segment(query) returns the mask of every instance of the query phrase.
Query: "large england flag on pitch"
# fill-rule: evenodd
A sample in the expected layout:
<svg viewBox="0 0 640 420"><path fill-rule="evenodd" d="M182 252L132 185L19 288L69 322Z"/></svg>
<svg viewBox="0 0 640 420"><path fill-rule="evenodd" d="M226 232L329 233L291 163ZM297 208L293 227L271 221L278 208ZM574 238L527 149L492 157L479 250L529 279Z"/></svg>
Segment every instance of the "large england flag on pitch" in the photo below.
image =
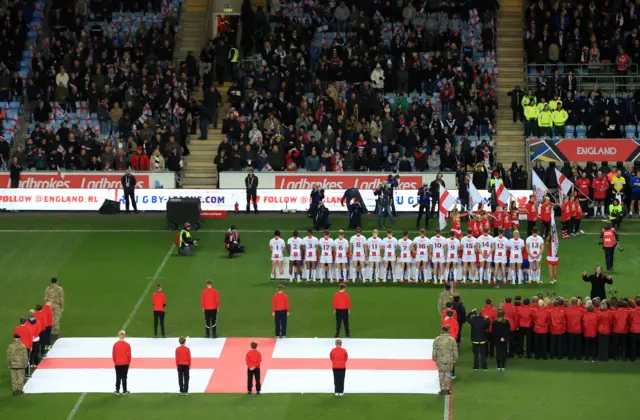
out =
<svg viewBox="0 0 640 420"><path fill-rule="evenodd" d="M334 339L316 338L285 339L259 338L221 338L215 339L191 338L186 341L192 353L190 393L246 393L246 371L245 356L251 341L257 341L263 358L261 368L263 393L334 393L329 353L334 346ZM349 354L345 387L346 393L412 393L435 394L439 392L437 367L431 359L433 340L423 339L343 339L343 346ZM26 393L107 393L115 390L115 375L111 354L115 338L65 338L58 340L25 386ZM174 358L177 338L158 339L131 338L132 358L128 378L128 390L133 393L178 393L176 366Z"/></svg>

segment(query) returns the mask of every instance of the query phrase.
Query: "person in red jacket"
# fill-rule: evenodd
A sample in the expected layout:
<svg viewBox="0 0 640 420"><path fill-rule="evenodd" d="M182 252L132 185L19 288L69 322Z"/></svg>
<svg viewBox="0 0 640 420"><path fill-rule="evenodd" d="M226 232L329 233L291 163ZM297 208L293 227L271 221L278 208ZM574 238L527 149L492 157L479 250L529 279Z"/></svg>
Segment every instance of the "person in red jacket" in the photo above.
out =
<svg viewBox="0 0 640 420"><path fill-rule="evenodd" d="M334 313L336 318L336 332L335 337L339 339L342 324L344 324L345 331L347 337L351 338L349 323L349 319L351 304L349 295L346 291L346 286L344 283L339 285L339 291L334 295L333 304Z"/></svg>
<svg viewBox="0 0 640 420"><path fill-rule="evenodd" d="M451 336L458 342L458 337L459 325L455 317L454 318L455 311L451 309L447 309L445 312L445 316L442 321L441 326L442 327L446 325L450 326L449 331Z"/></svg>
<svg viewBox="0 0 640 420"><path fill-rule="evenodd" d="M582 358L582 336L583 328L582 319L585 312L584 308L578 305L578 299L573 296L570 300L570 306L565 310L565 314L567 327L567 354L569 361L574 359L581 360Z"/></svg>
<svg viewBox="0 0 640 420"><path fill-rule="evenodd" d="M605 203L607 192L609 188L609 183L606 177L604 177L602 172L598 170L597 177L592 179L591 187L593 191L594 211L594 217L598 217L598 207L600 210L601 216L605 218Z"/></svg>
<svg viewBox="0 0 640 420"><path fill-rule="evenodd" d="M493 341L491 331L491 325L497 316L497 309L493 306L491 298L487 298L485 302L485 306L481 309L480 313L484 318L489 320L490 326L486 330L488 339L487 342L488 350L487 348L487 353L490 357L494 357L495 348L495 344Z"/></svg>
<svg viewBox="0 0 640 420"><path fill-rule="evenodd" d="M35 368L40 362L40 335L45 329L44 325L40 323L36 317L36 311L32 309L29 312L29 317L27 321L26 325L30 331L32 338L33 345L32 346L32 350L30 356L30 364L31 368Z"/></svg>
<svg viewBox="0 0 640 420"><path fill-rule="evenodd" d="M45 341L43 344L45 347L45 351L49 351L51 346L53 321L53 317L52 302L50 298L46 298L45 303L42 309L45 317Z"/></svg>
<svg viewBox="0 0 640 420"><path fill-rule="evenodd" d="M494 237L498 235L499 230L504 228L503 225L503 210L502 206L497 206L496 209L493 214L493 222L492 220Z"/></svg>
<svg viewBox="0 0 640 420"><path fill-rule="evenodd" d="M253 381L255 377L255 382L256 394L260 396L261 390L261 386L260 367L262 360L261 353L257 349L258 343L253 340L250 344L251 351L250 349L246 354L247 374L247 384L248 394L251 395L253 390Z"/></svg>
<svg viewBox="0 0 640 420"><path fill-rule="evenodd" d="M585 341L585 361L590 360L595 363L597 347L596 343L598 328L598 316L593 305L589 303L586 307L586 311L582 318L582 324L583 334Z"/></svg>
<svg viewBox="0 0 640 420"><path fill-rule="evenodd" d="M573 209L573 205L570 200L570 196L564 196L563 201L561 208L562 212L561 211L561 216L563 224L562 229L562 238L564 239L569 238L572 234L573 230L572 225Z"/></svg>
<svg viewBox="0 0 640 420"><path fill-rule="evenodd" d="M589 210L588 206L590 199L591 182L587 175L586 171L583 171L580 178L577 179L575 183L576 188L577 200L578 203L581 208L581 213L588 215L585 217L590 217Z"/></svg>
<svg viewBox="0 0 640 420"><path fill-rule="evenodd" d="M525 298L522 305L516 307L517 311L518 331L518 339L517 348L519 357L523 357L526 354L527 359L532 357L533 341L533 309L531 305L531 301L527 298Z"/></svg>
<svg viewBox="0 0 640 420"><path fill-rule="evenodd" d="M128 371L132 358L131 345L125 341L126 335L125 331L120 331L118 335L119 339L114 345L112 351L112 359L114 363L116 375L116 379L115 394L120 394L120 387L122 383L123 394L129 394L127 386Z"/></svg>
<svg viewBox="0 0 640 420"><path fill-rule="evenodd" d="M551 219L554 215L553 205L550 200L550 197L546 196L540 208L540 217L542 221L542 235L544 239L549 235L550 231L550 225Z"/></svg>
<svg viewBox="0 0 640 420"><path fill-rule="evenodd" d="M163 292L163 284L157 284L156 290L152 295L153 316L154 320L154 338L158 338L158 323L160 323L162 338L166 338L165 331L165 326L164 322L166 302L166 296Z"/></svg>
<svg viewBox="0 0 640 420"><path fill-rule="evenodd" d="M206 281L206 286L201 295L201 306L205 316L206 339L210 337L210 332L212 338L217 338L217 315L219 308L219 295L216 289L213 288L211 279Z"/></svg>
<svg viewBox="0 0 640 420"><path fill-rule="evenodd" d="M334 380L334 386L335 396L339 397L344 395L344 385L346 373L346 364L348 360L348 353L342 346L342 340L336 338L335 344L335 348L330 351L330 359L332 363L332 368Z"/></svg>
<svg viewBox="0 0 640 420"><path fill-rule="evenodd" d="M28 326L28 320L24 317L20 317L20 324L16 327L14 329L13 333L20 336L20 340L25 347L27 348L28 352L28 361L26 368L26 378L30 377L33 345L33 337L30 329Z"/></svg>
<svg viewBox="0 0 640 420"><path fill-rule="evenodd" d="M529 200L526 204L525 208L527 213L527 237L531 236L533 232L533 228L536 227L537 221L539 218L538 203L537 203L535 195L529 195Z"/></svg>
<svg viewBox="0 0 640 420"><path fill-rule="evenodd" d="M564 358L566 345L565 346L566 332L566 319L563 302L560 298L553 303L553 308L550 312L550 358L555 359L556 358L560 360Z"/></svg>
<svg viewBox="0 0 640 420"><path fill-rule="evenodd" d="M541 298L538 302L539 308L533 313L534 330L533 328L534 337L534 341L535 358L536 360L541 358L546 359L548 358L548 337L550 322L550 311L545 306L544 302Z"/></svg>
<svg viewBox="0 0 640 420"><path fill-rule="evenodd" d="M186 345L186 337L180 337L179 342L180 346L176 348L175 353L176 366L178 374L179 390L182 395L187 395L188 393L190 376L191 354L190 349Z"/></svg>
<svg viewBox="0 0 640 420"><path fill-rule="evenodd" d="M287 322L290 311L288 296L284 292L284 285L278 285L278 290L272 299L272 315L275 319L275 336L281 338L286 338Z"/></svg>
<svg viewBox="0 0 640 420"><path fill-rule="evenodd" d="M629 332L630 330L629 339L630 343L628 356L630 361L636 362L636 357L640 355L640 298L637 298L635 302L635 307L629 311Z"/></svg>
<svg viewBox="0 0 640 420"><path fill-rule="evenodd" d="M602 302L600 305L600 310L598 313L598 359L601 361L607 361L611 358L609 356L610 348L610 343L613 321L613 311L609 310L608 306L606 302Z"/></svg>
<svg viewBox="0 0 640 420"><path fill-rule="evenodd" d="M148 156L144 152L142 146L138 146L136 153L132 156L131 161L131 165L135 171L150 171L150 161Z"/></svg>
<svg viewBox="0 0 640 420"><path fill-rule="evenodd" d="M584 235L585 232L581 229L581 221L584 212L579 201L578 192L575 192L571 200L573 205L572 218L572 222L573 232L574 236L579 235Z"/></svg>
<svg viewBox="0 0 640 420"><path fill-rule="evenodd" d="M500 307L504 310L505 317L509 323L510 327L510 331L507 350L507 354L510 359L515 355L521 353L517 347L518 337L518 328L517 309L513 302L511 297L506 297L504 303L502 303ZM517 299L518 301L521 299Z"/></svg>
<svg viewBox="0 0 640 420"><path fill-rule="evenodd" d="M610 355L612 359L627 361L627 338L629 331L629 312L627 302L623 300L619 300L617 305L617 309L613 311L612 317L613 325L613 329L612 340L610 350L611 354Z"/></svg>
<svg viewBox="0 0 640 420"><path fill-rule="evenodd" d="M35 317L38 321L40 325L41 329L39 336L39 348L40 354L42 358L47 358L46 352L47 350L45 345L47 332L46 331L46 316L43 311L43 307L41 304L37 304L36 307Z"/></svg>

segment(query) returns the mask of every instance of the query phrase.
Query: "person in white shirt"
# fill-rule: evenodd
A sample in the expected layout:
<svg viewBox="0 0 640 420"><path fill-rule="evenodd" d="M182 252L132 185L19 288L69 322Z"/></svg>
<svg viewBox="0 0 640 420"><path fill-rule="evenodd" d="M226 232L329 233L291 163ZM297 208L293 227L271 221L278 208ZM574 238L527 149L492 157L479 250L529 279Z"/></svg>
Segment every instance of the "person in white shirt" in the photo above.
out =
<svg viewBox="0 0 640 420"><path fill-rule="evenodd" d="M500 228L498 230L498 236L494 240L494 284L498 277L498 273L501 273L504 284L507 284L507 271L506 267L507 261L507 252L509 248L509 241L504 235L504 229Z"/></svg>
<svg viewBox="0 0 640 420"><path fill-rule="evenodd" d="M320 282L326 280L331 283L333 279L333 265L334 241L329 237L330 233L329 231L324 231L324 237L319 240L320 258L319 264L320 270L324 271L323 275L321 272Z"/></svg>
<svg viewBox="0 0 640 420"><path fill-rule="evenodd" d="M430 239L431 259L433 266L433 275L434 283L443 284L444 282L444 268L446 261L446 239L440 235L440 228L435 230L436 235Z"/></svg>
<svg viewBox="0 0 640 420"><path fill-rule="evenodd" d="M415 257L417 275L416 273L416 281L428 282L427 272L429 257L428 259L429 251L430 239L426 237L426 233L425 229L420 229L420 236L414 238L413 243L413 249Z"/></svg>
<svg viewBox="0 0 640 420"><path fill-rule="evenodd" d="M274 233L274 238L271 239L269 243L269 247L271 251L272 268L271 271L271 278L272 282L275 278L276 272L276 267L278 267L280 276L278 277L279 281L284 279L284 271L283 267L285 242L280 237L280 231L276 230Z"/></svg>
<svg viewBox="0 0 640 420"><path fill-rule="evenodd" d="M479 280L481 284L486 277L487 282L491 282L491 267L492 257L494 250L494 242L493 237L488 234L488 229L484 228L484 233L477 238L477 250L479 254L479 260L480 264L479 273Z"/></svg>
<svg viewBox="0 0 640 420"><path fill-rule="evenodd" d="M313 236L313 230L309 229L308 234L303 240L304 251L305 255L305 266L306 270L304 274L306 282L312 281L315 282L316 280L317 251L318 243L318 239Z"/></svg>
<svg viewBox="0 0 640 420"><path fill-rule="evenodd" d="M350 252L352 263L352 267L355 273L354 281L360 280L364 282L365 281L363 273L365 269L365 247L367 239L361 234L361 228L357 226L356 230L356 234L350 238Z"/></svg>
<svg viewBox="0 0 640 420"><path fill-rule="evenodd" d="M532 235L527 238L526 243L526 249L528 254L530 275L529 273L528 283L530 284L532 280L541 283L540 272L540 265L544 241L542 237L538 235L538 231L535 226L532 231Z"/></svg>
<svg viewBox="0 0 640 420"><path fill-rule="evenodd" d="M395 275L395 268L397 245L397 239L393 237L393 233L390 229L387 232L387 237L382 240L383 244L383 257L385 273L385 281L389 281L389 270L391 273L391 280L395 282L398 279Z"/></svg>
<svg viewBox="0 0 640 420"><path fill-rule="evenodd" d="M520 237L519 231L514 229L513 234L513 238L509 240L510 254L511 276L512 284L521 284L523 280L522 273L523 252L525 245L524 241Z"/></svg>
<svg viewBox="0 0 640 420"><path fill-rule="evenodd" d="M383 245L382 240L378 236L378 231L376 228L372 233L372 237L369 238L366 243L366 251L368 258L369 273L367 275L366 281L370 279L372 282L376 281L379 283L381 282L380 273L380 268L381 254L383 250Z"/></svg>
<svg viewBox="0 0 640 420"><path fill-rule="evenodd" d="M399 260L400 266L400 278L399 280L401 283L405 281L411 282L411 273L412 255L411 255L413 243L408 237L409 234L408 231L403 231L403 237L397 243L398 248L400 252Z"/></svg>
<svg viewBox="0 0 640 420"><path fill-rule="evenodd" d="M462 255L463 268L462 269L462 284L466 283L467 278L471 280L475 283L477 278L476 265L477 258L476 247L477 239L473 235L473 229L467 229L467 235L461 239ZM470 273L470 277L468 274L468 269Z"/></svg>
<svg viewBox="0 0 640 420"><path fill-rule="evenodd" d="M336 267L339 271L339 276L335 279L337 283L340 279L344 282L349 282L349 272L348 257L349 243L344 237L344 230L339 230L338 234L338 238L334 241L335 255L335 263Z"/></svg>
<svg viewBox="0 0 640 420"><path fill-rule="evenodd" d="M458 279L456 277L456 270L458 266L459 260L459 256L460 242L455 236L459 233L454 230L450 230L450 236L446 242L446 257L445 278L447 282L451 280L455 283ZM452 279L449 279L451 275Z"/></svg>
<svg viewBox="0 0 640 420"><path fill-rule="evenodd" d="M296 278L299 283L301 281L302 271L302 263L303 241L298 235L298 231L294 230L291 238L289 238L287 242L288 246L289 260L289 279L292 283Z"/></svg>

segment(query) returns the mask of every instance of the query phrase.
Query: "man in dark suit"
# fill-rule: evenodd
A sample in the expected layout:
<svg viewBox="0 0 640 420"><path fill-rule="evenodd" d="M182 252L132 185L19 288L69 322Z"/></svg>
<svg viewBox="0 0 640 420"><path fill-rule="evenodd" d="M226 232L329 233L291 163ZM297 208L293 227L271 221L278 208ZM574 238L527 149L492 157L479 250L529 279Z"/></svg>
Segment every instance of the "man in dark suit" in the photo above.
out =
<svg viewBox="0 0 640 420"><path fill-rule="evenodd" d="M574 77L572 71L569 71L567 75L564 77L562 87L563 92L567 92L570 91L574 94L576 93L577 89L577 81L575 75Z"/></svg>
<svg viewBox="0 0 640 420"><path fill-rule="evenodd" d="M135 177L131 174L130 169L126 169L125 174L121 179L121 185L124 192L125 199L126 203L126 212L129 213L129 202L131 201L135 214L138 213L135 196L135 191L136 181Z"/></svg>
<svg viewBox="0 0 640 420"><path fill-rule="evenodd" d="M512 91L508 92L508 96L510 96L511 100L511 106L514 124L518 120L523 121L523 109L521 104L524 93L520 86L516 85Z"/></svg>
<svg viewBox="0 0 640 420"><path fill-rule="evenodd" d="M250 206L252 200L253 202L254 211L257 215L258 210L257 209L257 198L258 178L254 174L253 169L249 169L248 175L245 179L246 195L247 199L246 208L246 212L249 213L250 211Z"/></svg>
<svg viewBox="0 0 640 420"><path fill-rule="evenodd" d="M606 298L605 284L613 284L612 278L603 274L601 266L597 266L594 274L588 276L586 272L582 272L583 281L591 283L591 287L590 296L594 300L597 296L601 300L607 299Z"/></svg>

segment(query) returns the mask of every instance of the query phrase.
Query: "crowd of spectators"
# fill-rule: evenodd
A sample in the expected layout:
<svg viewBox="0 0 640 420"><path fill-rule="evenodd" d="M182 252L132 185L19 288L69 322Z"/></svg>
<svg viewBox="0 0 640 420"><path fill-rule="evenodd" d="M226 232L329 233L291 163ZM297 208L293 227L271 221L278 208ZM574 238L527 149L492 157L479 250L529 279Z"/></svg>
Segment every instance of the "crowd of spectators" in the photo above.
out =
<svg viewBox="0 0 640 420"><path fill-rule="evenodd" d="M268 26L262 9L243 15L243 22L253 22L256 30L247 44L259 57L254 64L247 64L228 92L231 107L225 114L223 130L227 138L220 146L216 162L218 170L241 170L248 165L260 170L355 171L455 171L460 165L474 167L478 163L493 163L492 135L497 107L494 88L496 74L494 46L495 2L443 4L428 2L378 2L367 4L274 2L270 3L270 17Z"/></svg>
<svg viewBox="0 0 640 420"><path fill-rule="evenodd" d="M17 148L15 154L23 168L39 170L121 170L125 169L179 172L182 156L188 154L186 139L189 128L189 112L193 106L189 93L199 81L197 59L190 53L182 63L174 66L173 55L178 27L180 0L154 1L150 2L72 1L54 0L49 17L50 34L32 56L26 91L32 119L26 144Z"/></svg>

